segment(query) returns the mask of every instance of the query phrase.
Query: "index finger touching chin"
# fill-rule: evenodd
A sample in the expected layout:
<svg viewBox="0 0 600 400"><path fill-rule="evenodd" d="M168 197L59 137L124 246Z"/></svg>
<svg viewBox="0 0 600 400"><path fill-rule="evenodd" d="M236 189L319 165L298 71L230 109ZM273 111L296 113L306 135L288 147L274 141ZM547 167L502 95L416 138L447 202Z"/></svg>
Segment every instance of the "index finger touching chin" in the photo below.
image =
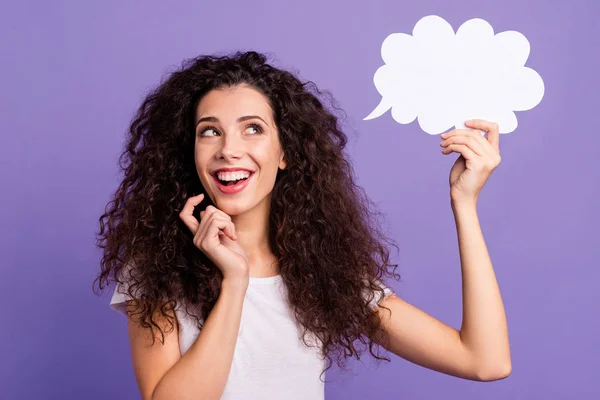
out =
<svg viewBox="0 0 600 400"><path fill-rule="evenodd" d="M184 206L184 209L188 209L191 208L191 209L190 213L204 198L204 194L202 192L201 194L188 198Z"/></svg>

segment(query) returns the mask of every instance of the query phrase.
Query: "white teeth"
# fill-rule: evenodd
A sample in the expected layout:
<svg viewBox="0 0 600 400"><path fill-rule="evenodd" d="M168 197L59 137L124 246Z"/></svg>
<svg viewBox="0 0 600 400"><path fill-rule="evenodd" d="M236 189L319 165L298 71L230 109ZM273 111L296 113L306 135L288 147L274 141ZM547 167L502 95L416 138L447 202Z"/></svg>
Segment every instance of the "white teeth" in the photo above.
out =
<svg viewBox="0 0 600 400"><path fill-rule="evenodd" d="M239 180L241 179L250 177L250 173L245 171L240 171L242 172L236 172L232 173L228 172L221 172L217 173L218 180L227 181Z"/></svg>

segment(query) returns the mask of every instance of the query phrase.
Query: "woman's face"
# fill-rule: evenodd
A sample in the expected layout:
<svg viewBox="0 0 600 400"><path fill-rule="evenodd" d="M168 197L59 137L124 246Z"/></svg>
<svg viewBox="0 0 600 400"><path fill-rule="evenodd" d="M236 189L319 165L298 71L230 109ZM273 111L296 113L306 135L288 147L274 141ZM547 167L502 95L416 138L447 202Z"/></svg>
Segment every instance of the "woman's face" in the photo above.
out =
<svg viewBox="0 0 600 400"><path fill-rule="evenodd" d="M213 202L219 209L232 216L252 209L269 196L273 189L278 168L284 169L283 152L273 118L273 112L266 98L263 94L247 85L242 85L229 88L211 90L201 99L196 110L195 164L201 182ZM240 190L221 186L216 179L236 179L246 177L237 172L232 175L215 175L215 171L223 168L239 168L250 171L250 178L239 183L246 186Z"/></svg>

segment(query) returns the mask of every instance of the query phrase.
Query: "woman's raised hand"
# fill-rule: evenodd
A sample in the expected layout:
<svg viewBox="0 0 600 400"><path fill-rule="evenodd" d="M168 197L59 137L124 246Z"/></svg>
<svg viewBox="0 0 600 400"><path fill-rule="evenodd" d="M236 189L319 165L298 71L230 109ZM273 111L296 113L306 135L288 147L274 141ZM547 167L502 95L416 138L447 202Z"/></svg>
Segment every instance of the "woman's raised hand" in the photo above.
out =
<svg viewBox="0 0 600 400"><path fill-rule="evenodd" d="M182 220L194 235L193 241L194 245L210 258L221 271L224 279L246 280L249 279L249 268L247 254L237 242L237 237L235 231L235 227L229 215L213 206L208 206L205 210L200 213L201 221L199 222L193 215L194 207L198 205L204 198L204 193L188 199L179 215Z"/></svg>

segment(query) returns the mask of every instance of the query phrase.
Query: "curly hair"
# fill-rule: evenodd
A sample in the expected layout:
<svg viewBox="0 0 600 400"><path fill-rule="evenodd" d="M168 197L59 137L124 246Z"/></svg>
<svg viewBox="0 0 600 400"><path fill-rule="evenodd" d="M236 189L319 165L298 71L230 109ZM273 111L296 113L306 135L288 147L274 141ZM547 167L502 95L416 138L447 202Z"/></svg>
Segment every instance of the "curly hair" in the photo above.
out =
<svg viewBox="0 0 600 400"><path fill-rule="evenodd" d="M332 366L334 356L340 368L345 369L345 358L355 355L358 360L364 349L355 346L356 341L368 345L370 353L379 360L391 361L372 352L377 343L370 339L375 333L384 334L370 304L376 293L381 297L385 294L379 283L384 275L400 278L394 271L398 264L389 264L389 251L383 242L397 246L377 228L376 213L369 209L370 202L363 189L356 185L352 167L342 154L348 139L340 127L339 118L325 107L319 97L331 93L319 90L312 81L302 82L292 73L267 64L265 55L252 51L223 56L200 56L186 61L149 93L140 106L129 128L126 147L121 154L118 163L125 176L100 217L100 230L97 234L97 246L103 249L100 272L94 281L101 291L112 280L121 284L123 268L131 268L127 291L135 300L135 308L127 313L149 331L159 330L164 345L164 335L154 316L159 312L173 330L177 319L169 314L179 302L185 304L187 312L195 318L200 330L220 294L222 274L209 258L192 243L193 236L180 219L179 213L188 197L205 192L206 205L212 204L197 174L194 158L194 113L201 98L211 90L246 84L262 93L271 106L285 156L287 168L279 171L274 185L269 223L269 244L279 263L282 279L287 289L290 308L303 329L302 340L307 347L306 336L309 332L319 339L322 357L329 361L321 375Z"/></svg>

